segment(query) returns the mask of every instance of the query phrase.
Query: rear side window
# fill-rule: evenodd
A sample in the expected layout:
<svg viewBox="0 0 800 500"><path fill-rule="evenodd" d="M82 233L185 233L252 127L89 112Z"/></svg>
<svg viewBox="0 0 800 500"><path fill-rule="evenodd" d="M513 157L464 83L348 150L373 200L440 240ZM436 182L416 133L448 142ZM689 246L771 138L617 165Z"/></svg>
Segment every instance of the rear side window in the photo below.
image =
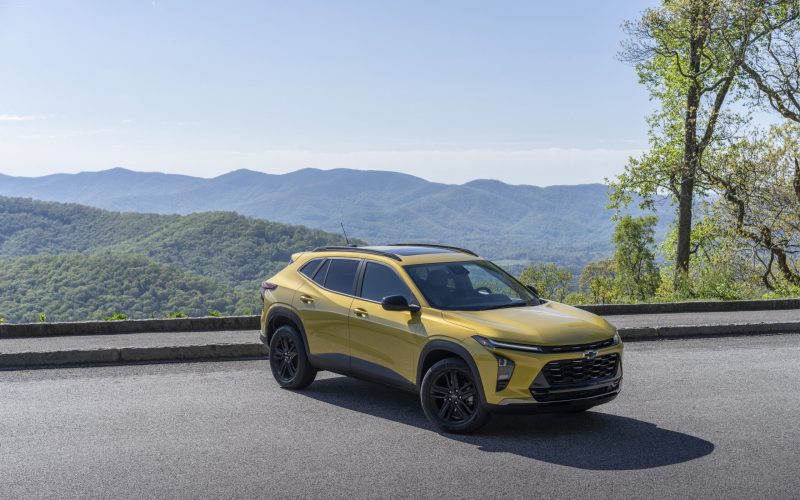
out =
<svg viewBox="0 0 800 500"><path fill-rule="evenodd" d="M336 292L352 295L354 290L354 285L357 272L360 261L349 259L330 259L329 269L325 278L324 286L329 289Z"/></svg>
<svg viewBox="0 0 800 500"><path fill-rule="evenodd" d="M391 269L385 265L368 262L364 274L361 293L361 297L365 299L377 302L381 302L384 297L396 295L403 295L409 303L416 303L408 288L398 275Z"/></svg>
<svg viewBox="0 0 800 500"><path fill-rule="evenodd" d="M324 282L331 262L329 259L324 261L324 262L316 272L311 278L315 282L320 285L324 285Z"/></svg>
<svg viewBox="0 0 800 500"><path fill-rule="evenodd" d="M314 259L308 262L300 268L299 272L309 278L313 278L316 272L325 259L319 258L318 259Z"/></svg>

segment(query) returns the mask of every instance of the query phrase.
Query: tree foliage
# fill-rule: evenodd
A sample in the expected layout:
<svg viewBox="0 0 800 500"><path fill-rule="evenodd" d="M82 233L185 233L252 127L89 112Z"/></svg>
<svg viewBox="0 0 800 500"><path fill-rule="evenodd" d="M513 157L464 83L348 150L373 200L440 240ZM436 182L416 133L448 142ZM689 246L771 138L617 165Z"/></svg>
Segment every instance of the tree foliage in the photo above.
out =
<svg viewBox="0 0 800 500"><path fill-rule="evenodd" d="M714 162L709 165L707 174L715 183L721 198L718 205L721 216L717 218L723 230L754 245L753 255L763 264L764 272L762 279L767 289L774 290L776 280L784 280L792 286L800 287L800 184L800 125L787 123L781 126L774 126L765 134L759 134L740 140L716 156Z"/></svg>
<svg viewBox="0 0 800 500"><path fill-rule="evenodd" d="M624 173L613 182L612 205L619 207L631 200L631 192L640 195L648 202L658 193L663 191L671 193L677 205L677 236L675 248L675 286L679 287L688 272L691 253L691 237L695 197L709 188L708 179L704 177L702 167L707 151L732 134L741 123L741 116L726 111L726 104L743 96L747 88L747 81L741 77L742 67L748 56L767 37L792 31L798 22L797 0L669 0L658 7L645 10L641 18L625 25L629 38L621 54L621 59L635 64L639 78L661 107L649 118L651 150L639 158L631 159Z"/></svg>
<svg viewBox="0 0 800 500"><path fill-rule="evenodd" d="M579 280L579 291L585 297L587 302L594 304L605 304L614 302L620 300L617 278L616 264L614 260L609 258L587 264L582 271Z"/></svg>
<svg viewBox="0 0 800 500"><path fill-rule="evenodd" d="M657 222L654 216L634 218L630 216L625 216L619 219L613 238L615 249L614 259L616 274L616 278L621 294L634 300L644 301L653 296L660 283L660 274L655 262L655 255L653 249L655 241L653 228Z"/></svg>
<svg viewBox="0 0 800 500"><path fill-rule="evenodd" d="M520 281L526 284L534 286L542 297L558 301L563 301L570 292L573 276L569 270L552 263L533 263L524 269L519 276Z"/></svg>
<svg viewBox="0 0 800 500"><path fill-rule="evenodd" d="M133 318L154 317L178 313L201 316L213 311L228 314L251 313L258 310L258 283L288 263L292 253L324 245L345 243L341 236L307 228L254 219L227 212L216 212L177 216L142 214L122 214L71 204L52 203L0 197L0 314L11 322L36 321L42 313L48 321L57 321L129 317Z"/></svg>

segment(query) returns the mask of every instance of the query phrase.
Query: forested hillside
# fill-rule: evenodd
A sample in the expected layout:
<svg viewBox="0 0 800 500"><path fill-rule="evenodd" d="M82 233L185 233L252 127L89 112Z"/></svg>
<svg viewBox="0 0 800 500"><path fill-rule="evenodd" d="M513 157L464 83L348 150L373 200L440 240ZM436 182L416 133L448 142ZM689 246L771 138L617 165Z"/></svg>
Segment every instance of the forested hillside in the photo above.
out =
<svg viewBox="0 0 800 500"><path fill-rule="evenodd" d="M258 283L289 261L292 253L322 245L345 243L341 236L307 228L254 219L227 212L198 213L189 216L118 213L78 205L35 201L27 199L0 197L0 317L12 322L35 321L43 312L49 321L95 319L123 313L130 317L155 317L178 312L193 315L204 315L216 310L224 314L255 312L258 307Z"/></svg>
<svg viewBox="0 0 800 500"><path fill-rule="evenodd" d="M375 243L406 241L425 241L465 246L495 260L553 262L578 270L590 261L609 256L612 252L611 237L614 228L613 211L608 210L607 186L599 184L543 187L507 184L490 180L477 180L461 185L442 184L395 172L305 169L282 175L273 175L246 170L239 170L211 179L154 173L135 172L119 168L100 172L56 175L36 178L0 177L0 194L29 196L39 199L75 202L112 210L185 214L213 210L230 210L253 217L317 228L337 233L343 221L350 235ZM656 236L661 239L672 216L672 208L660 205Z"/></svg>

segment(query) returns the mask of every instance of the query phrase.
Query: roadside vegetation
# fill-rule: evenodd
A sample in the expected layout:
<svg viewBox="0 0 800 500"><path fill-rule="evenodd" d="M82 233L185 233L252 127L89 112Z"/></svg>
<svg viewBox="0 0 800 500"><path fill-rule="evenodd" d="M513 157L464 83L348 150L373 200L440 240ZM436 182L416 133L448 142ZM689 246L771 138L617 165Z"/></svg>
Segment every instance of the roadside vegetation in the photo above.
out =
<svg viewBox="0 0 800 500"><path fill-rule="evenodd" d="M577 282L577 290L564 298L571 303L631 302L657 300L728 299L800 296L800 66L800 3L796 0L672 0L644 11L640 18L624 24L628 35L619 58L632 64L658 107L649 118L650 150L630 160L623 173L610 181L610 208L620 210L634 204L652 210L667 197L675 208L675 221L665 239L656 247L652 230L654 219L618 217L614 258L589 263L577 279L561 275L562 283L536 282L545 295L562 296L565 281ZM769 126L753 119L755 114L770 116ZM535 276L537 272L526 270L523 277Z"/></svg>

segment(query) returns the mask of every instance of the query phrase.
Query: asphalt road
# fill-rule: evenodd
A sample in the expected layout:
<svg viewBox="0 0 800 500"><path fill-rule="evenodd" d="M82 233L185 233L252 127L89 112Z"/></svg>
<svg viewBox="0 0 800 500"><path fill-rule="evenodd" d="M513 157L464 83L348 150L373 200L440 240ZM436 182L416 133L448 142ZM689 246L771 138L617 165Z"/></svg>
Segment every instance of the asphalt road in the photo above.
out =
<svg viewBox="0 0 800 500"><path fill-rule="evenodd" d="M800 334L757 337L654 341L627 344L624 392L616 401L583 415L496 416L479 436L442 436L431 429L414 397L353 379L326 374L303 393L279 390L261 361L118 366L0 372L0 497L164 498L305 497L342 498L455 497L464 498L609 497L668 498L709 497L798 498L800 486Z"/></svg>

